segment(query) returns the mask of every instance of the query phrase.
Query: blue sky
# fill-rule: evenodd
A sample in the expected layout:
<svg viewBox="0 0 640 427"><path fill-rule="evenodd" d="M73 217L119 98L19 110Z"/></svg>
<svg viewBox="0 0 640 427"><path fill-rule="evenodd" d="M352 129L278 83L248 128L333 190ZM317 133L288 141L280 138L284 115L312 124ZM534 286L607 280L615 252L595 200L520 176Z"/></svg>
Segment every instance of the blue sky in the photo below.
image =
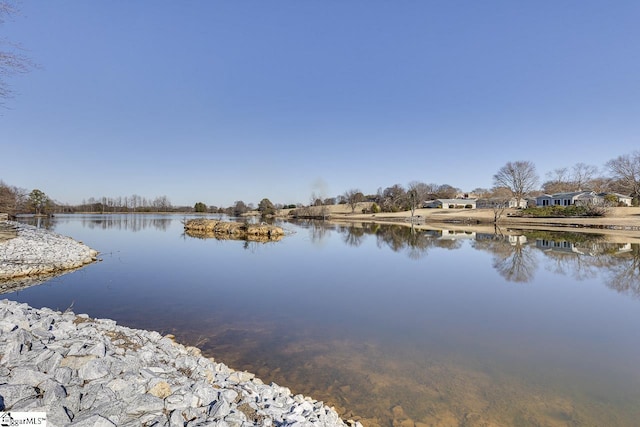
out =
<svg viewBox="0 0 640 427"><path fill-rule="evenodd" d="M256 203L266 197L277 203L308 203L312 192L332 197L354 187L368 194L397 183L404 185L414 180L449 184L467 191L492 185L492 175L508 161L527 160L534 162L542 179L551 170L581 162L601 167L610 159L640 148L640 1L457 1L363 0L91 1L69 0L52 2L23 0L20 14L0 27L0 38L20 43L40 68L8 80L16 95L0 113L0 180L30 190L37 187L59 202L75 204L89 197L139 195L151 198L166 194L174 205L192 205L198 201L225 207L237 200Z"/></svg>

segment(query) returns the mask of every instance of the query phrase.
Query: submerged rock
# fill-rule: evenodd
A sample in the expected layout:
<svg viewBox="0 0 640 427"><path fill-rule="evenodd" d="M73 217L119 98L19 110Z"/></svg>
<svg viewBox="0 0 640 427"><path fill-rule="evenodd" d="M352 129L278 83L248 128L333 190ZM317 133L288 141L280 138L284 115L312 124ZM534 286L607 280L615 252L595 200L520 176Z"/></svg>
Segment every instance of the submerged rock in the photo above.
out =
<svg viewBox="0 0 640 427"><path fill-rule="evenodd" d="M39 309L7 300L0 300L0 369L3 379L0 389L0 411L23 411L46 412L48 425L146 425L171 426L175 425L310 426L346 426L334 409L310 398L292 394L289 389L275 384L267 385L249 373L234 371L221 363L202 357L197 349L177 344L169 337L162 337L156 332L131 329L116 325L112 320L93 319L68 312L62 313L45 308ZM362 427L359 423L348 423L352 426Z"/></svg>

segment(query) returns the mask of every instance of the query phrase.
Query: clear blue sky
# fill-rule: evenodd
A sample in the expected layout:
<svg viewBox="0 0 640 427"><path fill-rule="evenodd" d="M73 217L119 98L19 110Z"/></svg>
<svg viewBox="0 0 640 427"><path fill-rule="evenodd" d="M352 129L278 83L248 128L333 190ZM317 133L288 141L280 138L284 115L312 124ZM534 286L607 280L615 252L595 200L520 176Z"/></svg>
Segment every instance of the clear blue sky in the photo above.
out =
<svg viewBox="0 0 640 427"><path fill-rule="evenodd" d="M0 180L30 190L37 187L57 201L75 204L88 197L141 195L149 198L166 194L174 205L192 205L198 201L225 207L237 200L256 203L266 196L276 203L308 202L312 191L330 197L356 187L367 193L398 183L405 185L413 180L450 184L465 191L492 185L492 175L508 161L531 160L543 180L547 171L581 162L601 167L609 159L640 149L640 1L484 1L374 0L80 1L22 1L21 14L0 27L0 38L18 42L41 68L8 81L17 94L0 113Z"/></svg>

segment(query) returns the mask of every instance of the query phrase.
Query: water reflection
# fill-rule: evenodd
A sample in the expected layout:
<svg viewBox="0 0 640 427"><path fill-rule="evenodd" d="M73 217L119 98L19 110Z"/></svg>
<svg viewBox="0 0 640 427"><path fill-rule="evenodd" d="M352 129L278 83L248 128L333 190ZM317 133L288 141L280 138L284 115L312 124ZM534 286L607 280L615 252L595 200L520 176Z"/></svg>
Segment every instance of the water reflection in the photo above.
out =
<svg viewBox="0 0 640 427"><path fill-rule="evenodd" d="M43 216L23 215L19 215L17 221L22 223L49 230L54 230L56 222L52 216Z"/></svg>
<svg viewBox="0 0 640 427"><path fill-rule="evenodd" d="M56 227L72 222L81 224L85 228L93 229L130 231L135 232L141 231L147 229L154 229L160 231L166 231L176 216L162 215L136 214L110 214L106 215L94 214L65 215L42 217L27 216L19 217L19 222L54 231Z"/></svg>
<svg viewBox="0 0 640 427"><path fill-rule="evenodd" d="M396 252L405 253L410 258L416 260L427 256L429 249L435 247L439 248L452 249L460 248L462 240L470 238L476 233L458 232L450 230L420 230L413 226L401 226L390 224L366 223L351 223L350 225L337 225L337 231L343 235L343 240L346 245L357 247L361 245L367 235L375 236L378 248L387 247Z"/></svg>
<svg viewBox="0 0 640 427"><path fill-rule="evenodd" d="M518 282L523 283L530 282L533 278L538 267L538 260L534 253L534 248L527 244L527 238L523 235L506 235L498 233L482 233L478 235L477 234L472 246L476 249L489 252L493 255L492 267L505 279L510 282Z"/></svg>
<svg viewBox="0 0 640 427"><path fill-rule="evenodd" d="M173 218L165 216L154 216L130 214L128 215L114 215L98 217L83 217L81 221L82 226L90 229L97 228L105 230L110 229L137 232L147 229L154 229L160 231L166 232L173 219Z"/></svg>
<svg viewBox="0 0 640 427"><path fill-rule="evenodd" d="M360 247L368 236L375 236L377 247L389 247L393 252L404 253L411 259L417 260L428 255L429 249L436 248L455 250L460 249L464 241L469 241L474 249L488 252L493 255L492 267L507 281L517 283L528 283L534 279L540 263L539 252L544 255L546 269L556 274L567 275L576 280L583 280L595 277L601 274L605 277L605 285L617 291L640 298L640 244L625 242L610 242L604 234L563 233L527 230L511 230L503 231L497 228L493 233L465 230L439 229L420 229L413 226L401 226L389 224L363 223L342 224L335 226L319 221L307 223L312 241L322 240L334 229L342 235L342 240L347 246Z"/></svg>
<svg viewBox="0 0 640 427"><path fill-rule="evenodd" d="M607 286L619 292L631 295L637 298L640 297L640 245L636 244L630 244L631 247L629 251L625 251L621 256L610 257L609 273L607 282Z"/></svg>
<svg viewBox="0 0 640 427"><path fill-rule="evenodd" d="M334 405L344 417L363 417L364 427L485 425L626 426L640 418L640 373L635 362L640 356L638 302L626 295L639 295L639 245L614 242L603 236L544 233L530 230L443 229L364 223L333 225L312 220L284 226L296 232L276 244L183 238L182 216L175 215L167 230L149 225L145 233L134 234L132 228L110 227L115 217L103 216L108 225L88 225L99 218L58 218L57 231L83 241L105 254L104 261L8 297L33 304L65 310L73 301L75 311L114 319L123 325L174 334L181 343L201 346L206 354L239 369L254 372L266 382L275 382Z"/></svg>
<svg viewBox="0 0 640 427"><path fill-rule="evenodd" d="M307 219L299 219L291 222L308 231L310 240L314 245L321 245L325 240L329 238L334 227L323 221Z"/></svg>
<svg viewBox="0 0 640 427"><path fill-rule="evenodd" d="M265 235L243 234L229 234L213 232L205 232L193 230L186 230L183 235L199 239L229 240L233 240L257 243L268 243L281 241L284 236L282 235Z"/></svg>

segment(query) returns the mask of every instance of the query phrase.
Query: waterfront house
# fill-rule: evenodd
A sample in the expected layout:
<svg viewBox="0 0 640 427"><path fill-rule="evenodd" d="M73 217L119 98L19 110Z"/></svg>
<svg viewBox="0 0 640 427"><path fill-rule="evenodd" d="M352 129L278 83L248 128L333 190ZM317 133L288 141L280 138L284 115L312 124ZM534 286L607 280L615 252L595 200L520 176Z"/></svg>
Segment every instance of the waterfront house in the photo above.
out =
<svg viewBox="0 0 640 427"><path fill-rule="evenodd" d="M519 201L514 197L509 199L501 198L488 198L478 199L476 205L477 209L488 209L500 206L504 204L509 208L520 208L525 209L528 205L528 200L523 198Z"/></svg>
<svg viewBox="0 0 640 427"><path fill-rule="evenodd" d="M536 206L564 206L594 204L599 205L604 203L604 197L601 196L592 191L578 191L576 192L566 192L564 193L546 194L536 197Z"/></svg>
<svg viewBox="0 0 640 427"><path fill-rule="evenodd" d="M453 209L476 209L476 199L438 199L434 200L423 202L423 208L430 208Z"/></svg>
<svg viewBox="0 0 640 427"><path fill-rule="evenodd" d="M536 197L536 206L560 206L583 205L604 205L608 196L614 196L618 204L627 206L631 206L632 201L631 197L616 193L596 193L592 191L577 191L575 192L570 192L550 194L546 194Z"/></svg>

